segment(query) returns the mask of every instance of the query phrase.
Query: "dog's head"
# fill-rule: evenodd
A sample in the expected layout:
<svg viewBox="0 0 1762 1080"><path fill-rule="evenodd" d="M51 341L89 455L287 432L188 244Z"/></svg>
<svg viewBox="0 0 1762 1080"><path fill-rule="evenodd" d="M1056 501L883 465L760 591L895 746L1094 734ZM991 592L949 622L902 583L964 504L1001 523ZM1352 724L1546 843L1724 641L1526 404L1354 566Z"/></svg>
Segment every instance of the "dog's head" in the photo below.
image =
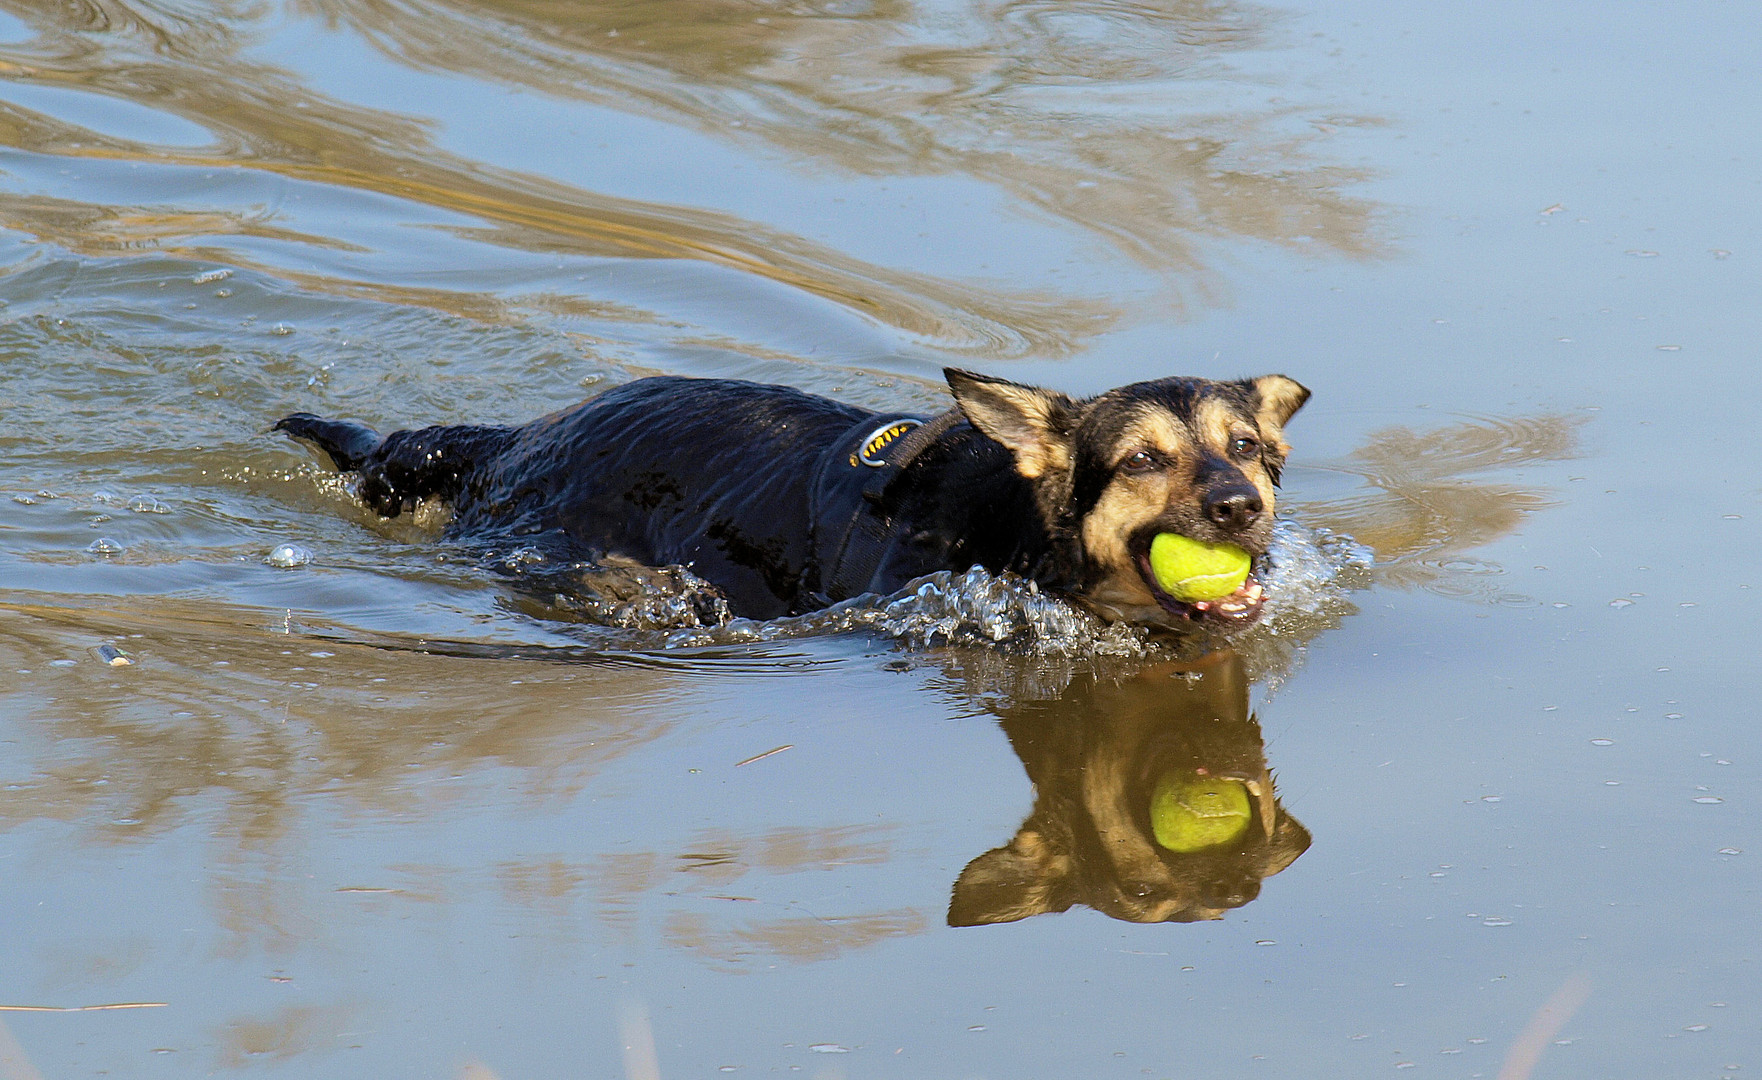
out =
<svg viewBox="0 0 1762 1080"><path fill-rule="evenodd" d="M1157 586L1148 561L1151 541L1158 533L1171 532L1209 543L1228 543L1246 550L1259 564L1271 538L1275 489L1289 449L1282 427L1309 397L1309 391L1283 374L1226 382L1192 378L1170 378L1132 384L1081 402L1056 392L949 368L945 373L957 404L974 427L1011 452L1017 472L1033 484L1041 512L1052 535L1077 546L1081 580L1074 584L1079 598L1107 619L1176 626L1197 619L1249 620L1259 613L1264 594L1252 575L1239 590L1218 600L1184 604Z"/></svg>

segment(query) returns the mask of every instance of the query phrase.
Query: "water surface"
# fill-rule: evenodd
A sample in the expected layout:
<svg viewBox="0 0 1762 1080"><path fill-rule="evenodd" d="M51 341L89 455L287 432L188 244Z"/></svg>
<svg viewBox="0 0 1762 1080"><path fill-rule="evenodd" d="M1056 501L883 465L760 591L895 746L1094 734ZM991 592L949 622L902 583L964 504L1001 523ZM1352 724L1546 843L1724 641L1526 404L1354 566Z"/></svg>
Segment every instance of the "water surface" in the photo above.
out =
<svg viewBox="0 0 1762 1080"><path fill-rule="evenodd" d="M1741 1076L1762 1067L1756 711L1758 480L1742 440L1757 424L1758 105L1750 73L1762 27L1743 6L1482 5L1468 15L1371 1L1307 8L1195 2L291 2L7 4L0 18L0 947L0 1006L148 1008L0 1012L0 1076L561 1076L1064 1077ZM878 408L940 409L945 363L1086 393L1161 374L1291 374L1317 395L1291 425L1276 611L1232 649L1195 660L989 575L948 575L902 595L779 624L683 625L669 606L584 612L437 545L433 518L381 523L270 422L299 409L378 425L522 421L653 371L777 380ZM1144 807L1164 777L1201 768L1256 786L1234 853L1157 854Z"/></svg>

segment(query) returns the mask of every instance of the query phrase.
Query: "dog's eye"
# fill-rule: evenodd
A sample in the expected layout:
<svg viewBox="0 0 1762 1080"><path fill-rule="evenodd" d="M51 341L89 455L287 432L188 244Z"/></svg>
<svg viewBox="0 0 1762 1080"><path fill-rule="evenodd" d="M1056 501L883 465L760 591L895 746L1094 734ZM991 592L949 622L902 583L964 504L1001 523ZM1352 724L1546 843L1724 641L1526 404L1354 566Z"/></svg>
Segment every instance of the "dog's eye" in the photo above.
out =
<svg viewBox="0 0 1762 1080"><path fill-rule="evenodd" d="M1252 437L1246 436L1239 436L1232 440L1231 449L1237 456L1244 457L1252 455L1259 447L1258 441Z"/></svg>
<svg viewBox="0 0 1762 1080"><path fill-rule="evenodd" d="M1156 464L1155 458L1149 453L1145 451L1138 451L1126 458L1121 464L1120 468L1124 471L1134 473L1140 473L1148 471L1154 468Z"/></svg>

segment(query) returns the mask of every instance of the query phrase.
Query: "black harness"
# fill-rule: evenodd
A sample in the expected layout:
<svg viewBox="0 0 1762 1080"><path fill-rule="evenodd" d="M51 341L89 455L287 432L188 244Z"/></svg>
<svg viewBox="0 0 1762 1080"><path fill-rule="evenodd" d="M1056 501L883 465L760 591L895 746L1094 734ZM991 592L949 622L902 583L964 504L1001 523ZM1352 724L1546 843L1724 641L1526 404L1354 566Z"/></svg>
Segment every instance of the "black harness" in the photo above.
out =
<svg viewBox="0 0 1762 1080"><path fill-rule="evenodd" d="M820 568L820 594L830 603L868 592L895 536L893 520L885 513L887 491L923 451L966 418L959 410L953 410L928 419L910 416L868 417L841 436L821 457L812 484L811 524Z"/></svg>

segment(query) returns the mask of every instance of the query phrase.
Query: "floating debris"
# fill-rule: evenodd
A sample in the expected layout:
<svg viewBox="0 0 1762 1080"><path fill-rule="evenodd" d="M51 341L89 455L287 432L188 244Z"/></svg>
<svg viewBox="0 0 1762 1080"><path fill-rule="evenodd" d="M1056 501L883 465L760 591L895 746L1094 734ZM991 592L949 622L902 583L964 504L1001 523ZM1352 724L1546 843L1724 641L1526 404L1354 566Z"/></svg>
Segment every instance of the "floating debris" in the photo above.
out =
<svg viewBox="0 0 1762 1080"><path fill-rule="evenodd" d="M101 644L93 650L99 659L108 666L117 667L134 665L135 661L131 656L119 649L109 644Z"/></svg>
<svg viewBox="0 0 1762 1080"><path fill-rule="evenodd" d="M0 1011L21 1012L78 1012L167 1007L169 1003L159 1002L124 1002L120 1003L64 1007L56 1006L22 1005L8 1005L0 1004Z"/></svg>
<svg viewBox="0 0 1762 1080"><path fill-rule="evenodd" d="M752 756L736 763L734 767L739 767L753 763L793 748L793 744L785 744Z"/></svg>

